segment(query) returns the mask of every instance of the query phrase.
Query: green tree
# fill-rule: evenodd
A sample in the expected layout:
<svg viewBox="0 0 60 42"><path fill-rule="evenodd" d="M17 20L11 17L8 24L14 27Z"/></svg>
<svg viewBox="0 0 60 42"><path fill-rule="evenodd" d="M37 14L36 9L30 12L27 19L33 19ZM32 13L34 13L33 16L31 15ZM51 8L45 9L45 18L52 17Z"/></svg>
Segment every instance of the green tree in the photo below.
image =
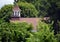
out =
<svg viewBox="0 0 60 42"><path fill-rule="evenodd" d="M13 5L6 5L2 7L0 11L0 18L6 20L4 21L9 21L10 15L11 13L12 15L12 9Z"/></svg>
<svg viewBox="0 0 60 42"><path fill-rule="evenodd" d="M58 42L56 37L55 36L53 31L51 31L50 27L51 29L51 26L43 22L39 22L38 28L38 32L36 32L32 34L29 35L31 35L30 38L27 39L27 42Z"/></svg>
<svg viewBox="0 0 60 42"><path fill-rule="evenodd" d="M28 33L30 33L32 28L31 25L24 22L20 23L11 23L3 22L1 23L0 24L0 42L26 42L26 38L29 38L30 36L30 34Z"/></svg>
<svg viewBox="0 0 60 42"><path fill-rule="evenodd" d="M17 3L18 5L21 9L21 16L24 17L37 17L38 13L38 12L35 7L35 6L30 3L24 2L19 2Z"/></svg>
<svg viewBox="0 0 60 42"><path fill-rule="evenodd" d="M47 12L48 12L48 16L52 17L51 18L51 20L55 21L54 22L53 26L55 31L55 34L59 33L58 32L59 26L58 25L58 21L60 21L60 17L59 19L60 15L60 10L59 6L60 2L59 4L60 1L58 0L48 0L48 1L50 5L50 6Z"/></svg>
<svg viewBox="0 0 60 42"><path fill-rule="evenodd" d="M23 0L19 0L16 2L27 2L33 4L35 6L39 13L38 12L38 17L43 17L47 15L47 10L50 6L48 2L46 1L48 0L25 0L21 1Z"/></svg>

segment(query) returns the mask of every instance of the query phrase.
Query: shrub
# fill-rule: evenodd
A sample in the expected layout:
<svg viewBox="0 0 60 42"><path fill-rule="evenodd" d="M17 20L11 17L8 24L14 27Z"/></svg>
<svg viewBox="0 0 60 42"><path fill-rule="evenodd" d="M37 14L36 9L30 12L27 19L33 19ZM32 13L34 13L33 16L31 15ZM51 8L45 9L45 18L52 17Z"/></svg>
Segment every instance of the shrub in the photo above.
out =
<svg viewBox="0 0 60 42"><path fill-rule="evenodd" d="M57 38L55 37L54 32L50 30L50 26L47 24L43 22L39 22L39 24L37 28L38 28L38 32L31 34L30 38L27 39L27 42L57 42Z"/></svg>
<svg viewBox="0 0 60 42"><path fill-rule="evenodd" d="M32 27L30 26L30 24L27 24L27 23L17 23L15 24L15 23L2 23L0 24L0 40L1 42L26 42L26 38L29 38L30 36L29 33L30 33ZM30 28L31 27L31 28Z"/></svg>

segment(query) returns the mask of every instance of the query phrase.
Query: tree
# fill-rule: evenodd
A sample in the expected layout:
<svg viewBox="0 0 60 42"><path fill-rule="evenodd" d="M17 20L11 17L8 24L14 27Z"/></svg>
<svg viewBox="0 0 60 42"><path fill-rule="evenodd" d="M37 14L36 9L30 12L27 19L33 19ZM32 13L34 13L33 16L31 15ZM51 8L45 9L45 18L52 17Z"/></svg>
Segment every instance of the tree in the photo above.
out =
<svg viewBox="0 0 60 42"><path fill-rule="evenodd" d="M51 0L47 2L51 3L50 4L50 6L48 10L48 14L54 22L53 26L55 31L55 34L59 33L58 32L59 26L58 25L58 21L60 21L60 17L59 19L60 15L60 11L59 4L56 4L60 2L60 1L56 0Z"/></svg>
<svg viewBox="0 0 60 42"><path fill-rule="evenodd" d="M35 7L35 6L30 3L24 2L19 2L17 3L21 10L21 17L37 17L38 13L38 12Z"/></svg>
<svg viewBox="0 0 60 42"><path fill-rule="evenodd" d="M11 14L12 14L12 9L13 5L6 5L2 7L0 11L0 18L8 22Z"/></svg>
<svg viewBox="0 0 60 42"><path fill-rule="evenodd" d="M39 12L37 16L39 17L43 17L47 14L47 10L49 7L49 5L46 0L25 0L21 1L23 0L19 0L16 2L25 2L33 4L38 11Z"/></svg>
<svg viewBox="0 0 60 42"><path fill-rule="evenodd" d="M31 31L32 28L30 24L24 22L20 23L13 23L4 22L0 23L0 42L26 42L26 38L29 38L30 36L30 34L28 34L32 32Z"/></svg>
<svg viewBox="0 0 60 42"><path fill-rule="evenodd" d="M58 42L56 37L55 36L53 31L51 31L50 27L51 29L51 25L49 24L47 24L43 22L39 22L38 27L37 25L38 31L39 32L36 32L32 34L31 34L30 38L27 38L27 42Z"/></svg>

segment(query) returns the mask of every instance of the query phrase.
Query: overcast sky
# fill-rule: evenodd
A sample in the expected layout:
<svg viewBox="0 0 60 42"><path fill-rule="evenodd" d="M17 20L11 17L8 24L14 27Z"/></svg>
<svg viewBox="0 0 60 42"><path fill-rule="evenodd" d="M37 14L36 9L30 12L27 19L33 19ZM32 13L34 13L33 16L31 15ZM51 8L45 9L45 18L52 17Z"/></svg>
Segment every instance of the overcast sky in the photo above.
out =
<svg viewBox="0 0 60 42"><path fill-rule="evenodd" d="M14 0L0 0L0 8L6 4L13 4Z"/></svg>

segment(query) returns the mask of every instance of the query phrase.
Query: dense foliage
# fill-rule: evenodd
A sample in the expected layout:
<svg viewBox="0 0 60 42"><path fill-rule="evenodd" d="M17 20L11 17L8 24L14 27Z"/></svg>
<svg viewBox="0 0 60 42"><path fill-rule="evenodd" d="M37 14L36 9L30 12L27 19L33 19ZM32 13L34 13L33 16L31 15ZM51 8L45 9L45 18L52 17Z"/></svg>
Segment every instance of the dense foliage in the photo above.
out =
<svg viewBox="0 0 60 42"><path fill-rule="evenodd" d="M8 23L4 22L3 24L1 21L0 26L0 42L26 42L26 38L29 38L30 37L29 33L31 32L32 28L32 26L31 25L24 22L22 23Z"/></svg>
<svg viewBox="0 0 60 42"><path fill-rule="evenodd" d="M52 32L50 28L52 28L50 24L49 25L43 22L39 22L38 27L37 25L38 29L38 32L34 33L33 32L33 36L32 34L30 38L28 38L27 42L58 42L57 38L55 36L53 30Z"/></svg>
<svg viewBox="0 0 60 42"><path fill-rule="evenodd" d="M33 4L25 2L19 2L17 3L21 10L21 17L38 17L37 14L38 16L38 12Z"/></svg>
<svg viewBox="0 0 60 42"><path fill-rule="evenodd" d="M51 25L49 25L43 22L39 22L38 27L37 25L38 31L36 32L31 32L32 28L32 26L31 25L24 22L20 23L11 23L3 22L3 24L0 20L0 41L3 42L57 42L57 38L56 37L58 36L55 37L53 30L52 32L50 28L51 28ZM43 25L42 26L42 24L43 24ZM59 41L59 40L58 39L58 41Z"/></svg>
<svg viewBox="0 0 60 42"><path fill-rule="evenodd" d="M17 2L25 2L32 3L36 8L39 12L39 13L38 17L43 16L47 16L45 15L49 16L53 16L55 19L55 17L58 13L59 16L60 8L60 0L17 0Z"/></svg>
<svg viewBox="0 0 60 42"><path fill-rule="evenodd" d="M12 9L13 5L8 4L10 5L5 5L5 6L1 8L0 13L0 19L2 19L6 21L9 21L10 17L10 16L12 13Z"/></svg>

